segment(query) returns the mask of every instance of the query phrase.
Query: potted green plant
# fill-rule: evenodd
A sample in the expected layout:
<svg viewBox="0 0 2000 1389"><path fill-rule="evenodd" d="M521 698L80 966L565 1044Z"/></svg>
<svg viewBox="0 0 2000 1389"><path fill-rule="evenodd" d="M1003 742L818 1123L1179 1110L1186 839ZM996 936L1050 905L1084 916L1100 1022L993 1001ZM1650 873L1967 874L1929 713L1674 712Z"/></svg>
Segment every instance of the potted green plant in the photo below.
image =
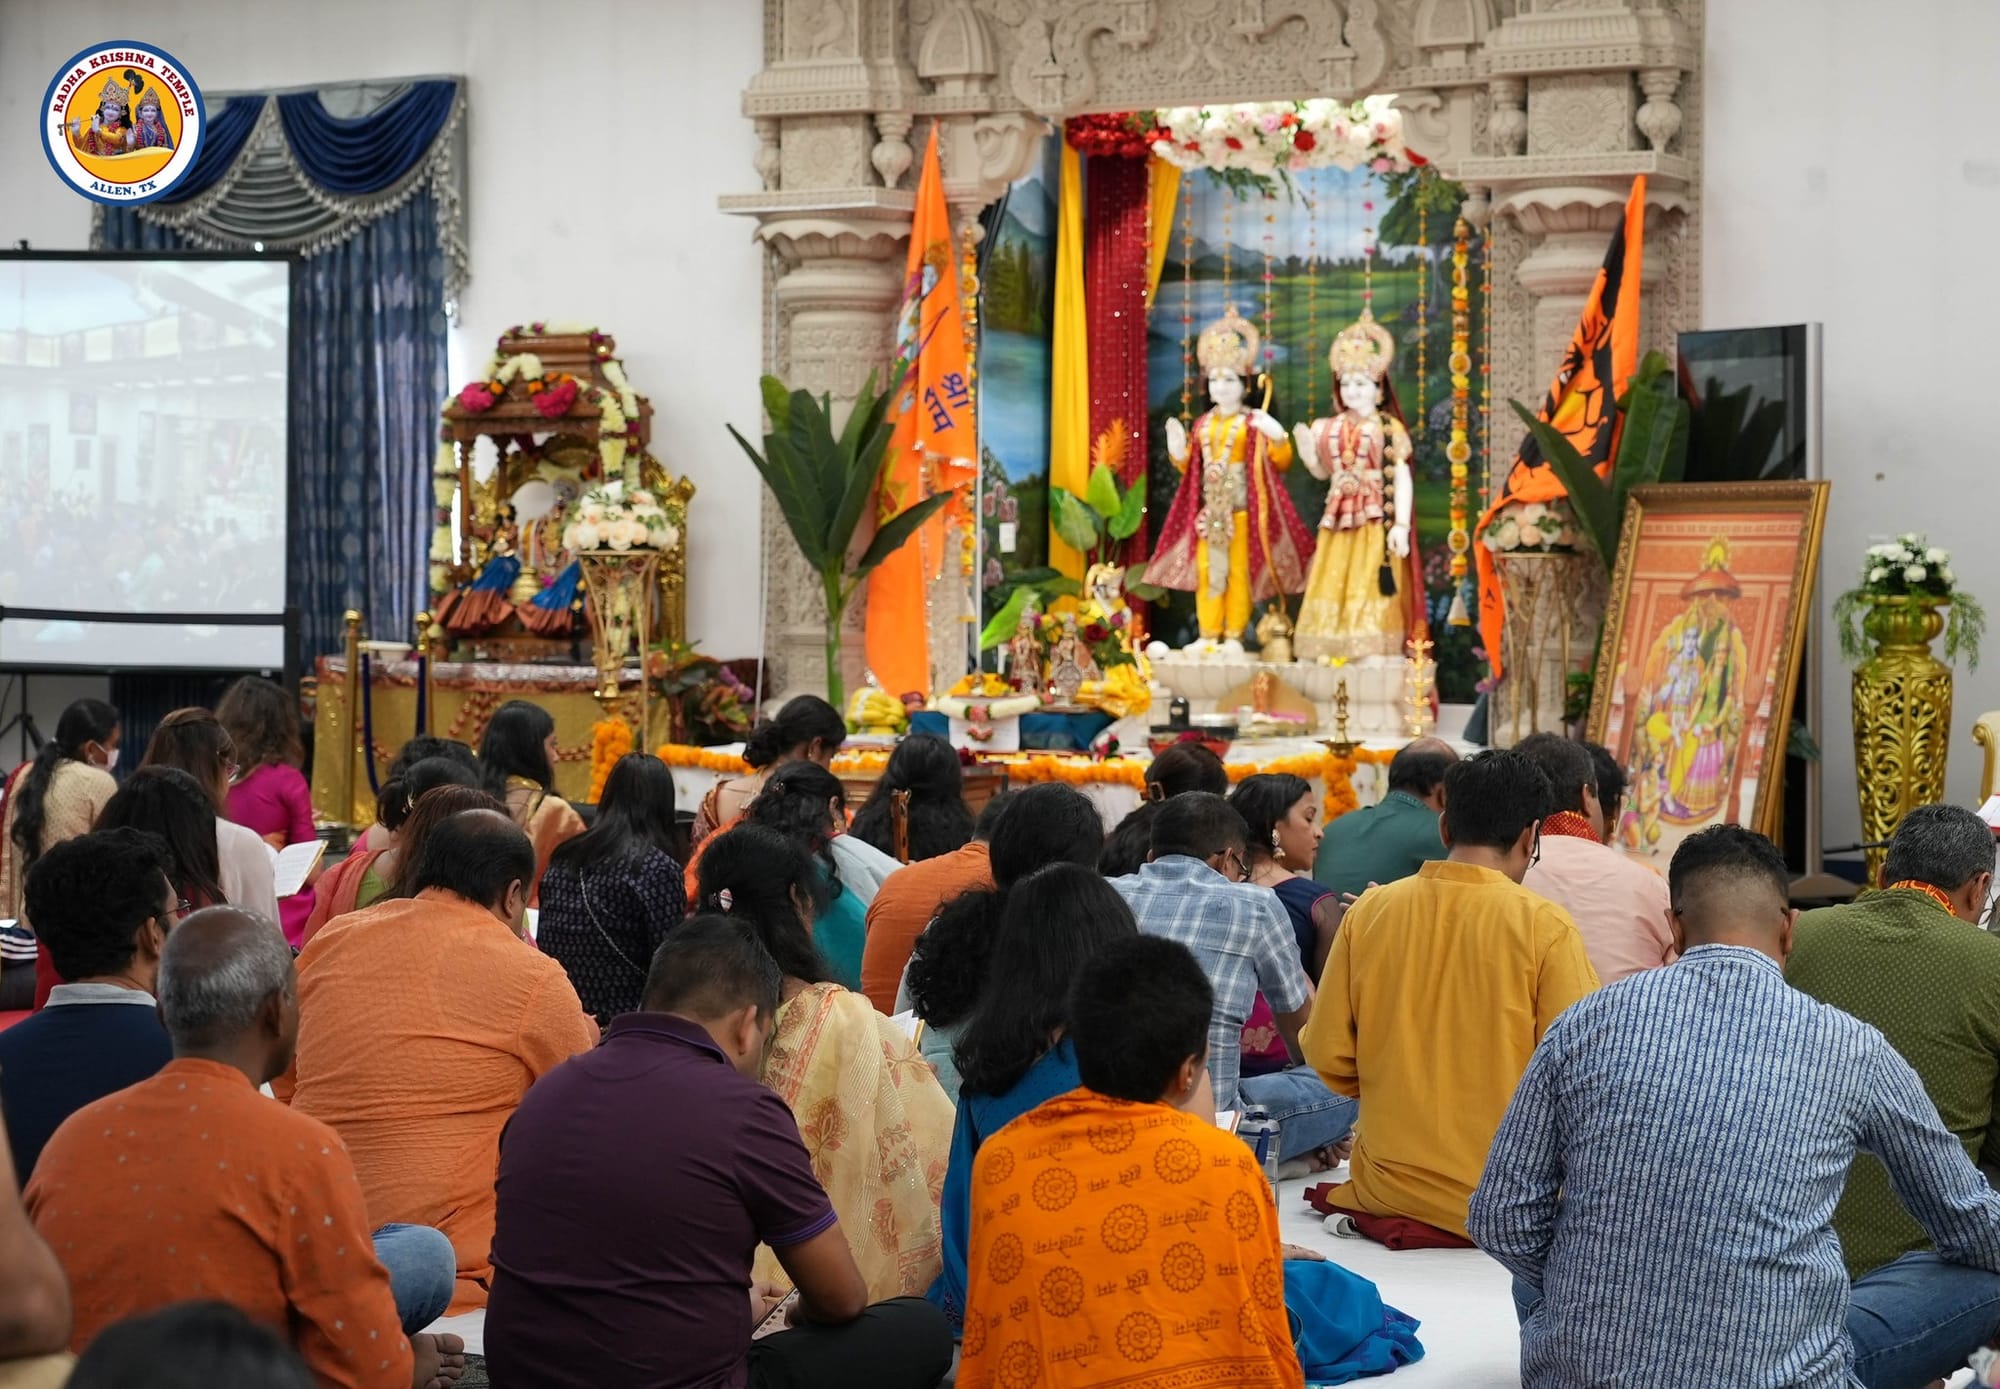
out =
<svg viewBox="0 0 2000 1389"><path fill-rule="evenodd" d="M893 427L887 412L902 383L900 375L878 394L872 373L839 434L833 430L831 399L788 388L775 377L765 375L761 381L765 412L770 422L761 453L731 425L728 430L748 456L775 497L796 544L821 581L824 598L828 701L838 709L845 709L844 684L840 671L840 628L845 611L866 577L952 499L948 492L923 499L884 520L859 558L849 565L848 554L861 519L875 493L887 459Z"/></svg>

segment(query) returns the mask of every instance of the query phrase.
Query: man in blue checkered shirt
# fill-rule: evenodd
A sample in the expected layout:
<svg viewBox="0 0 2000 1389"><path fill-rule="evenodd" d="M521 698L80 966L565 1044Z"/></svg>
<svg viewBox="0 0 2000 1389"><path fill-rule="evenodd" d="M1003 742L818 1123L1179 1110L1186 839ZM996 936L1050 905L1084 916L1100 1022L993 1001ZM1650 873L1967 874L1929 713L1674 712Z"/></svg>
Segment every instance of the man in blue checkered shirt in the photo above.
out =
<svg viewBox="0 0 2000 1389"><path fill-rule="evenodd" d="M1137 874L1110 880L1131 906L1142 932L1178 941L1194 952L1215 990L1210 1029L1209 1070L1218 1109L1263 1108L1280 1124L1280 1160L1301 1158L1340 1143L1351 1132L1359 1104L1328 1089L1311 1068L1299 1065L1268 1075L1239 1077L1242 1029L1261 990L1295 1062L1303 1057L1298 1033L1310 1015L1315 991L1300 962L1297 941L1284 908L1273 890L1248 883L1247 825L1220 795L1190 792L1163 802L1153 822L1150 859Z"/></svg>
<svg viewBox="0 0 2000 1389"><path fill-rule="evenodd" d="M1787 986L1782 969L1794 928L1784 860L1768 840L1736 826L1717 826L1682 842L1668 879L1680 962L1621 981L1572 1005L1543 1036L1495 1138L1469 1214L1471 1237L1516 1276L1523 1389L1644 1384L1650 1389L1832 1389L1919 1386L1948 1377L2000 1329L2000 1198L1942 1123L1916 1074L1878 1030ZM1902 1203L1937 1248L1908 1254L1850 1284L1831 1218L1858 1148L1880 1158Z"/></svg>

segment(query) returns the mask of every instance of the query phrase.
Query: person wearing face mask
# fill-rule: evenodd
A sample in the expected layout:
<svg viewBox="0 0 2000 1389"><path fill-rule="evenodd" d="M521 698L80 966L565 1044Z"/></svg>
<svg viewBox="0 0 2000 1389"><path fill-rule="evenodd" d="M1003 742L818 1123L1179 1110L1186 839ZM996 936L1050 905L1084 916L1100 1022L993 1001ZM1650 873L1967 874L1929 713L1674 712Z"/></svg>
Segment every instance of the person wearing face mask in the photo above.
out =
<svg viewBox="0 0 2000 1389"><path fill-rule="evenodd" d="M475 809L451 815L428 834L408 885L412 895L384 900L315 935L298 958L298 999L303 1020L292 1067L271 1082L275 1096L337 1131L349 1149L368 1210L377 1222L429 1226L448 1236L458 1255L454 1314L484 1307L492 1274L493 1178L501 1132L531 1084L570 1057L595 1045L599 1034L560 964L517 938L532 883L536 857L527 835L499 810Z"/></svg>
<svg viewBox="0 0 2000 1389"><path fill-rule="evenodd" d="M1381 410L1394 341L1365 308L1360 320L1338 334L1328 355L1341 414L1296 427L1298 446L1308 471L1330 484L1294 637L1294 648L1299 660L1401 655L1413 612L1421 613L1420 569L1412 549L1413 487L1409 463L1414 448L1406 428L1394 413Z"/></svg>
<svg viewBox="0 0 2000 1389"><path fill-rule="evenodd" d="M1191 431L1174 418L1166 422L1168 453L1183 476L1144 582L1195 594L1200 637L1192 648L1238 654L1254 602L1300 591L1313 542L1280 483L1279 472L1290 465L1293 448L1282 427L1264 409L1246 408L1245 396L1258 360L1260 334L1231 307L1201 334L1196 347L1213 408L1195 419Z"/></svg>
<svg viewBox="0 0 2000 1389"><path fill-rule="evenodd" d="M0 1012L28 1008L35 997L37 948L25 911L24 892L27 873L37 859L57 844L88 832L117 787L109 770L116 762L120 731L118 711L102 701L88 698L75 701L60 714L54 739L42 744L33 760L16 771L7 790L0 818Z"/></svg>

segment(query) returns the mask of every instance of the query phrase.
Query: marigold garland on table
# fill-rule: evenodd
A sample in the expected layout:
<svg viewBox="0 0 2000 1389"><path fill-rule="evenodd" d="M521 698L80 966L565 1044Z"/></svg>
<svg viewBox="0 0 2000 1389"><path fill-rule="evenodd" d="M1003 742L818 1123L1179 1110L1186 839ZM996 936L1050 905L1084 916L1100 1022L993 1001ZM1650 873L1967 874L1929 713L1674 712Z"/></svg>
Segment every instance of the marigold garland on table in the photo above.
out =
<svg viewBox="0 0 2000 1389"><path fill-rule="evenodd" d="M588 800L592 805L599 801L611 770L618 760L634 748L634 732L623 719L612 718L599 720L592 725L591 778Z"/></svg>
<svg viewBox="0 0 2000 1389"><path fill-rule="evenodd" d="M1292 774L1308 780L1325 779L1324 819L1331 820L1360 806L1351 778L1360 765L1385 766L1396 756L1393 749L1356 748L1348 758L1324 752L1290 754L1264 763L1225 763L1225 770L1232 783L1260 774ZM1011 784L1058 782L1075 787L1094 785L1124 786L1143 793L1145 764L1132 759L1090 760L1046 754L1023 754L1015 756L991 756L980 759L987 764L1006 765ZM685 745L663 744L654 753L669 766L743 776L751 770L738 755ZM889 759L888 751L869 749L841 753L834 758L830 769L837 775L882 773Z"/></svg>

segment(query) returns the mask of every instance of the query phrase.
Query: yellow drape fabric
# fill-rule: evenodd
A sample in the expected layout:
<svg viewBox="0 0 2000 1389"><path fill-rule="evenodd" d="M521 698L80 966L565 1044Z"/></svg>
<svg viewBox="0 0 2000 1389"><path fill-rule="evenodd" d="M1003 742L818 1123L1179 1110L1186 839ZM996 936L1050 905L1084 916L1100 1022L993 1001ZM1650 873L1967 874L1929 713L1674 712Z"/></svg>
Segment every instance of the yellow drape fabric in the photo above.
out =
<svg viewBox="0 0 2000 1389"><path fill-rule="evenodd" d="M1053 328L1049 487L1083 495L1088 487L1090 416L1087 328L1084 279L1084 202L1081 159L1076 149L1064 139L1061 154ZM1049 549L1051 567L1080 581L1084 568L1083 555L1063 542L1054 530L1052 507Z"/></svg>
<svg viewBox="0 0 2000 1389"><path fill-rule="evenodd" d="M1149 158L1149 223L1151 239L1148 251L1148 302L1157 294L1165 259L1173 239L1172 231L1182 170L1155 155Z"/></svg>

